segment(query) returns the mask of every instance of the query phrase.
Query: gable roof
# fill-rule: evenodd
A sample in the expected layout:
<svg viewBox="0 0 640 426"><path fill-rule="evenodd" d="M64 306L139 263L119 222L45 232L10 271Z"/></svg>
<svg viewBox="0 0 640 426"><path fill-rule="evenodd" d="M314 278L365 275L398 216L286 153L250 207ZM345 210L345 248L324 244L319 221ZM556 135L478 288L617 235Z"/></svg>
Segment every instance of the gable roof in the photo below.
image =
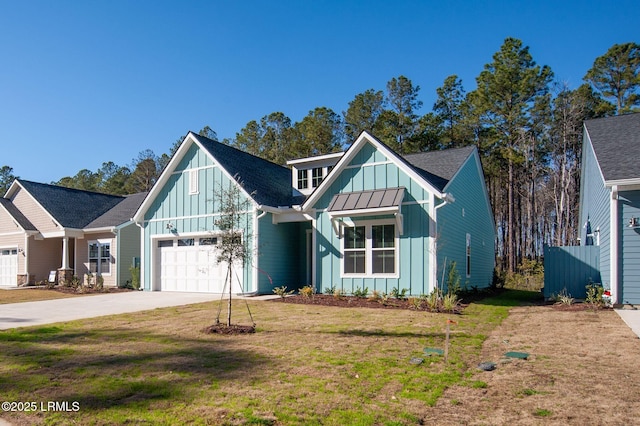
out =
<svg viewBox="0 0 640 426"><path fill-rule="evenodd" d="M85 226L85 229L117 226L130 221L133 216L147 195L147 192L143 192L125 196L118 204L90 223Z"/></svg>
<svg viewBox="0 0 640 426"><path fill-rule="evenodd" d="M327 176L304 203L303 210L311 207L321 196L326 189L335 179L340 170L348 164L363 144L367 142L371 143L387 157L393 161L412 178L440 199L446 197L443 191L471 154L476 150L475 146L414 154L410 154L403 157L388 146L364 130Z"/></svg>
<svg viewBox="0 0 640 426"><path fill-rule="evenodd" d="M584 125L594 151L605 181L636 179L640 178L640 169L637 164L640 159L640 113L629 114L584 121Z"/></svg>
<svg viewBox="0 0 640 426"><path fill-rule="evenodd" d="M52 185L22 180L15 181L26 190L62 227L80 229L84 228L90 223L123 201L124 197L98 193Z"/></svg>
<svg viewBox="0 0 640 426"><path fill-rule="evenodd" d="M437 188L442 191L459 170L476 148L473 146L466 147L404 155L404 159L420 173L424 178L432 183Z"/></svg>
<svg viewBox="0 0 640 426"><path fill-rule="evenodd" d="M296 202L292 190L290 169L276 164L224 144L190 132L191 136L226 170L231 177L236 177L243 185L246 192L251 195L257 204L275 207L291 206Z"/></svg>
<svg viewBox="0 0 640 426"><path fill-rule="evenodd" d="M10 200L4 198L0 198L0 206L4 207L8 214L13 217L13 218L24 231L37 231L37 229L22 213Z"/></svg>

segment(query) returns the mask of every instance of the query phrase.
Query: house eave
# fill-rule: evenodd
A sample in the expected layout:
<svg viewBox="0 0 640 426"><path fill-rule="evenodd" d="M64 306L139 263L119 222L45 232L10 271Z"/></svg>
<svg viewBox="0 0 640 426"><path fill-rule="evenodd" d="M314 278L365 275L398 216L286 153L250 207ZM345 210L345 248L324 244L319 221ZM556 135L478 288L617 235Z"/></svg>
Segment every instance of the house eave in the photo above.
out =
<svg viewBox="0 0 640 426"><path fill-rule="evenodd" d="M610 188L618 187L618 191L631 190L640 190L640 178L630 178L632 179L627 179L609 180L605 181L605 187Z"/></svg>

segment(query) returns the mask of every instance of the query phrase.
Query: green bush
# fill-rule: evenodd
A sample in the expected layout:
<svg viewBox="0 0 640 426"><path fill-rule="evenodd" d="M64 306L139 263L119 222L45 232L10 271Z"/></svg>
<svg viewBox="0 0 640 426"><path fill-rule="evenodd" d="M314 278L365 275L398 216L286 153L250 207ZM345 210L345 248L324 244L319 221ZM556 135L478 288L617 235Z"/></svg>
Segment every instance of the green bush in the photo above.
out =
<svg viewBox="0 0 640 426"><path fill-rule="evenodd" d="M129 271L131 274L131 283L130 281L131 287L135 290L139 290L141 286L141 285L140 267L133 266L133 265L129 267Z"/></svg>

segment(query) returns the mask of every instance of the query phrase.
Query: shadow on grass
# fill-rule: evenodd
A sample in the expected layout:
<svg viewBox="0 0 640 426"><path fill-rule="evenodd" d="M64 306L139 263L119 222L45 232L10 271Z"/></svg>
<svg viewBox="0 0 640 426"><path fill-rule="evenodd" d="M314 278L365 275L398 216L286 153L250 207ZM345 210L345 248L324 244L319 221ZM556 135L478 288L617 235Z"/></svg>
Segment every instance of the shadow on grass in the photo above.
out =
<svg viewBox="0 0 640 426"><path fill-rule="evenodd" d="M494 295L474 301L473 303L481 305L514 307L519 306L525 306L540 305L544 304L544 298L541 292L521 290L503 289L500 292Z"/></svg>
<svg viewBox="0 0 640 426"><path fill-rule="evenodd" d="M238 347L235 343L236 337L215 338L203 335L202 339L168 334L142 332L134 330L102 329L79 332L75 330L67 332L62 327L42 327L18 331L0 332L0 365L4 366L0 382L0 395L44 401L77 401L83 409L99 409L132 404L137 406L160 400L188 399L203 383L214 383L267 374L270 363L268 358Z"/></svg>

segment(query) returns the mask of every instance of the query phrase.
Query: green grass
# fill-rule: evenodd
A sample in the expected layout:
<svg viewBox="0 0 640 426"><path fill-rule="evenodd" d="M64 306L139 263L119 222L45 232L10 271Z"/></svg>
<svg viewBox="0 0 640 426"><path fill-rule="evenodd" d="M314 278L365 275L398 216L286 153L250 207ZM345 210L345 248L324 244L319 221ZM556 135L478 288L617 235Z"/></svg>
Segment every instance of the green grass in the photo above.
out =
<svg viewBox="0 0 640 426"><path fill-rule="evenodd" d="M0 394L8 401L78 401L79 412L7 413L5 417L27 423L65 424L75 422L83 424L209 424L393 425L416 424L449 386L460 384L475 387L487 386L482 382L468 382L470 372L478 361L483 341L507 315L510 307L530 301L525 293L509 291L469 306L462 315L455 316L406 310L337 308L250 301L251 310L258 325L258 332L252 335L232 336L207 335L200 331L213 322L217 305L213 303L166 309L0 332ZM423 347L444 347L445 327L447 318L455 319L458 325L452 325L448 363L441 357L428 357L419 365L409 364L410 358L423 356ZM244 301L233 306L234 322L246 322Z"/></svg>

